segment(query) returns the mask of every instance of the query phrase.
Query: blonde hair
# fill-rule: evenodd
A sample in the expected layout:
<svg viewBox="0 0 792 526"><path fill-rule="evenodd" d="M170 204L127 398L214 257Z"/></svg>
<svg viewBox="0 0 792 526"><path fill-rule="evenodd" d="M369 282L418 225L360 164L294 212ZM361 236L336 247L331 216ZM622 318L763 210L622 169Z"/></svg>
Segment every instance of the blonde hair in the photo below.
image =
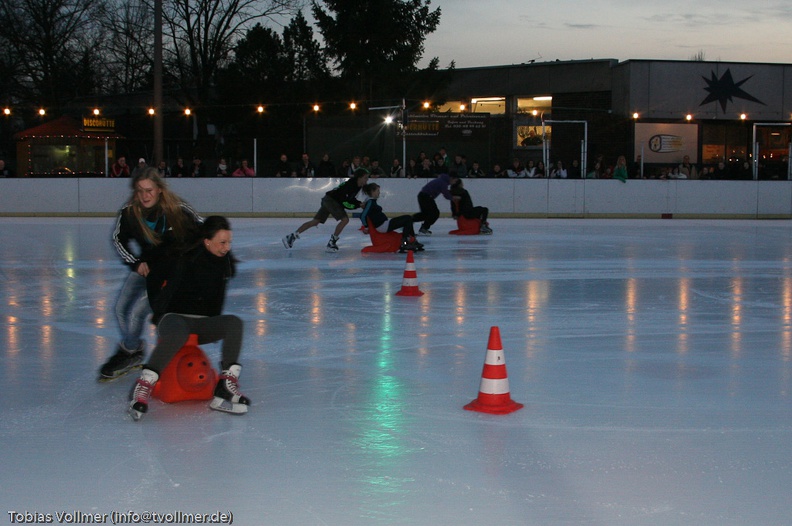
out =
<svg viewBox="0 0 792 526"><path fill-rule="evenodd" d="M177 239L184 239L189 229L189 224L181 208L182 200L170 190L165 182L159 175L157 168L148 167L131 179L132 194L129 200L129 209L147 241L153 245L159 245L162 241L161 234L147 227L143 212L143 208L138 197L137 186L140 181L147 180L155 184L160 191L159 197L156 205L162 212L165 217L166 223L173 231Z"/></svg>

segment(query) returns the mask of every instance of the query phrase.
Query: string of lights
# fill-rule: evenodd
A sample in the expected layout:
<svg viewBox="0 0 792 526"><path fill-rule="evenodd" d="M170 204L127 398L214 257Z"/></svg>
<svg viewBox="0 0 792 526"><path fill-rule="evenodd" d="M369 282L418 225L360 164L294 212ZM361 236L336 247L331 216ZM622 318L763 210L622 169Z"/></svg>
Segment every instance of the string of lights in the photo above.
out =
<svg viewBox="0 0 792 526"><path fill-rule="evenodd" d="M376 107L379 101L348 102L344 101L326 101L313 103L297 102L282 102L251 105L247 104L220 104L204 105L197 107L183 106L178 109L170 109L166 113L182 113L186 116L192 116L196 111L251 107L254 113L262 114L267 113L267 108L286 107L302 107L319 114L324 108L333 107L343 107L352 111L363 111L370 107ZM11 105L3 107L2 112L6 117L19 113L29 114L34 113L41 117L45 117L48 113L48 109L43 107L32 107L28 105ZM431 101L423 101L412 104L411 108L421 108L425 110L430 110L435 107ZM152 105L144 108L138 107L136 111L152 116L156 114L156 110ZM102 115L103 111L101 107L86 108L89 114L96 116ZM123 109L113 104L112 108L116 111ZM459 111L465 111L466 105L462 104Z"/></svg>

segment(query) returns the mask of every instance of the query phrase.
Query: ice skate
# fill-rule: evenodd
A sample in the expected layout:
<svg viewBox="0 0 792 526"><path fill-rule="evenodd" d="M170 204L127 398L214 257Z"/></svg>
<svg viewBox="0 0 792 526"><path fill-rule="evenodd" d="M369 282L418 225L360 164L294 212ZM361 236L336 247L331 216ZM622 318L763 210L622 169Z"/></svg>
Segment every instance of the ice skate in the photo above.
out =
<svg viewBox="0 0 792 526"><path fill-rule="evenodd" d="M404 240L401 245L399 251L401 253L405 253L409 251L418 252L424 250L424 245L416 241L415 238L411 238L408 240Z"/></svg>
<svg viewBox="0 0 792 526"><path fill-rule="evenodd" d="M494 231L489 227L488 223L483 223L480 229L480 234L491 235Z"/></svg>
<svg viewBox="0 0 792 526"><path fill-rule="evenodd" d="M339 238L334 235L333 234L327 244L326 249L327 252L332 253L338 252L338 247L336 243Z"/></svg>
<svg viewBox="0 0 792 526"><path fill-rule="evenodd" d="M296 239L299 239L299 234L295 233L290 233L282 238L282 241L285 248L290 249L292 248L294 243Z"/></svg>
<svg viewBox="0 0 792 526"><path fill-rule="evenodd" d="M101 382L106 382L114 380L123 376L133 370L140 368L144 357L145 347L145 343L141 342L140 346L134 350L128 350L121 342L118 346L115 354L110 357L107 362L101 366L98 380Z"/></svg>
<svg viewBox="0 0 792 526"><path fill-rule="evenodd" d="M423 228L420 228L417 234L423 236L430 236L433 234L432 233L429 229L425 228L421 227Z"/></svg>
<svg viewBox="0 0 792 526"><path fill-rule="evenodd" d="M133 420L138 421L147 412L149 400L154 386L159 379L159 375L155 371L144 368L141 373L134 386L130 398L130 402L128 411Z"/></svg>
<svg viewBox="0 0 792 526"><path fill-rule="evenodd" d="M250 400L241 394L238 385L238 378L241 371L241 365L237 364L233 364L227 369L222 371L214 392L214 397L210 404L210 408L214 410L236 414L243 414L247 413Z"/></svg>

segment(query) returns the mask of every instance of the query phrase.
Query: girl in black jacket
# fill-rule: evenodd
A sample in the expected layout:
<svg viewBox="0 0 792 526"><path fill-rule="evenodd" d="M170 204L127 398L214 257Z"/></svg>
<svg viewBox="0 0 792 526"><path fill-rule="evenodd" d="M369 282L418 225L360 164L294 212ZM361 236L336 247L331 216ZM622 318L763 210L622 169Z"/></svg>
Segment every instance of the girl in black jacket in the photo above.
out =
<svg viewBox="0 0 792 526"><path fill-rule="evenodd" d="M461 179L456 179L450 186L452 218L456 219L460 216L470 219L478 218L481 222L480 231L481 234L492 234L493 232L488 223L488 208L480 206L474 206L469 193L464 187Z"/></svg>
<svg viewBox="0 0 792 526"><path fill-rule="evenodd" d="M187 341L191 333L197 335L199 345L222 340L221 374L214 392L214 397L210 404L211 409L237 414L245 414L251 401L239 392L238 383L241 367L238 361L241 349L243 326L241 319L234 315L222 314L227 282L235 273L235 262L230 252L232 233L228 220L220 216L211 216L203 223L200 243L180 257L160 263L147 277L149 298L158 332L158 342L148 362L144 367L132 393L129 411L134 420L139 420L147 411L150 394L162 371Z"/></svg>

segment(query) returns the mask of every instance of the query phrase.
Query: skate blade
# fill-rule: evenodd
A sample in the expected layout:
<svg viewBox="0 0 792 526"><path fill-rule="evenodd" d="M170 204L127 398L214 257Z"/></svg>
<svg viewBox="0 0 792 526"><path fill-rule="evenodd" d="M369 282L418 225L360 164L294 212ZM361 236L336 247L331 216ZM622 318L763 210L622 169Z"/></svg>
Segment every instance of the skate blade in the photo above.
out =
<svg viewBox="0 0 792 526"><path fill-rule="evenodd" d="M131 372L142 369L143 365L142 364L138 364L118 373L114 376L105 376L100 373L99 377L97 379L98 382L103 383L108 383L116 380L125 376Z"/></svg>
<svg viewBox="0 0 792 526"><path fill-rule="evenodd" d="M145 413L135 410L134 408L130 407L128 410L128 412L131 417L134 421L139 421Z"/></svg>
<svg viewBox="0 0 792 526"><path fill-rule="evenodd" d="M244 414L248 412L248 406L240 403L234 403L228 400L218 397L214 397L210 404L210 408L217 411L233 414Z"/></svg>

